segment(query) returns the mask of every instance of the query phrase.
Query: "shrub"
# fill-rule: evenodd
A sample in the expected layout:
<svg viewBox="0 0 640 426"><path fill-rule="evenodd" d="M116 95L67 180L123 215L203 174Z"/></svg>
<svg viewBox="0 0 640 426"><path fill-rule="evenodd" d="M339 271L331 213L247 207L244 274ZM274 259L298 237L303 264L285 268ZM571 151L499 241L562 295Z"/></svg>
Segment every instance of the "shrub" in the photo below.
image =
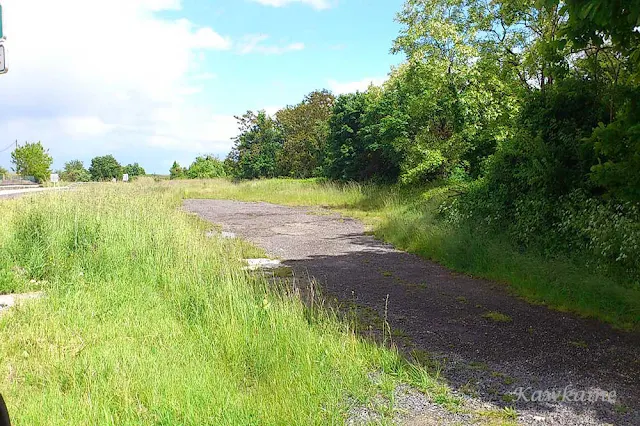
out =
<svg viewBox="0 0 640 426"><path fill-rule="evenodd" d="M186 172L187 177L193 179L206 179L226 176L223 162L215 157L210 155L197 157L195 160Z"/></svg>

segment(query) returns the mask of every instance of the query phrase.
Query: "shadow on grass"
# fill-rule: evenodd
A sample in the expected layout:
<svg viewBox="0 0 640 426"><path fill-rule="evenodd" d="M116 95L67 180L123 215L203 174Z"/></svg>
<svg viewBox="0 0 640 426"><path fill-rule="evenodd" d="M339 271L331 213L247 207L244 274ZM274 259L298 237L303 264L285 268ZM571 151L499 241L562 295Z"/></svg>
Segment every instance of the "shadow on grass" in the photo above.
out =
<svg viewBox="0 0 640 426"><path fill-rule="evenodd" d="M503 285L454 273L441 266L394 249L360 234L346 236L352 244L362 246L363 250L331 256L316 256L306 259L286 262L303 286L306 277L312 277L322 286L324 297L334 300L331 305L339 306L341 312L353 319L360 334L379 343L394 344L409 358L422 364L433 374L439 374L454 390L503 407L512 407L544 417L556 410L559 405L516 401L511 393L521 387L529 390L563 389L570 384L574 389L587 391L593 387L617 392L618 402L615 406L607 402L567 404L564 409L578 414L588 411L602 422L615 424L640 421L640 391L635 380L640 376L640 334L618 331L596 320L581 318L528 303L511 295ZM632 407L625 414L619 407Z"/></svg>

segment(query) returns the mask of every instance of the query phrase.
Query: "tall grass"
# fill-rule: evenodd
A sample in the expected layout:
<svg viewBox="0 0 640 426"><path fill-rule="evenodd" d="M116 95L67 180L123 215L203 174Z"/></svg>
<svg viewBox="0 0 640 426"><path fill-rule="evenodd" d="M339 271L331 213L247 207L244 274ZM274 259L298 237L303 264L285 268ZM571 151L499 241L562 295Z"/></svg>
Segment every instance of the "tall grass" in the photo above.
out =
<svg viewBox="0 0 640 426"><path fill-rule="evenodd" d="M587 270L577 259L544 257L532 251L523 252L511 244L505 236L489 232L471 223L453 225L443 221L439 214L439 208L443 201L457 194L454 188L445 184L434 183L428 186L410 188L397 186L345 185L310 180L304 181L276 179L234 183L227 181L200 181L194 185L181 182L166 183L180 189L184 197L215 198L226 198L249 201L263 201L292 205L321 205L337 209L343 213L364 220L377 237L393 244L397 247L439 262L457 271L502 282L516 294L536 303L544 304L559 310L573 312L583 316L594 317L623 329L640 329L640 290L622 284L620 278Z"/></svg>
<svg viewBox="0 0 640 426"><path fill-rule="evenodd" d="M242 270L241 258L256 255L255 249L238 241L204 237L206 225L191 215L177 211L182 194L191 190L144 184L97 185L79 190L0 202L1 291L44 289L46 297L20 306L0 316L0 392L5 396L16 425L152 424L157 425L227 425L342 424L349 407L380 391L368 378L372 371L382 372L385 382L412 377L426 386L430 379L421 370L406 365L394 352L364 342L328 312L310 312L299 300L269 286L265 281ZM227 191L225 182L201 184L213 191Z"/></svg>

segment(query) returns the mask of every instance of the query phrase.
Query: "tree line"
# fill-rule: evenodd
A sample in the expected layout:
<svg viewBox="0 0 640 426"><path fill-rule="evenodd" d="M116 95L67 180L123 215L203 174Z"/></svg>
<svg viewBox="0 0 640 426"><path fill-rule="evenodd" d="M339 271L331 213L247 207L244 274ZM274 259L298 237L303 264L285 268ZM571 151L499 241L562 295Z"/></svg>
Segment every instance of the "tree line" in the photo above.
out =
<svg viewBox="0 0 640 426"><path fill-rule="evenodd" d="M224 164L215 159L219 173L242 179L281 177L322 177L336 180L418 185L435 181L458 185L458 195L441 209L449 222L468 220L510 235L513 242L524 247L539 246L546 253L579 252L591 255L599 266L616 268L640 277L640 94L640 3L609 0L408 0L396 18L403 28L393 44L393 50L407 59L390 73L388 80L380 87L336 97L324 90L310 93L299 104L287 107L270 116L263 111L250 111L238 118L239 134Z"/></svg>
<svg viewBox="0 0 640 426"><path fill-rule="evenodd" d="M145 170L137 162L123 166L111 155L93 157L90 167L86 169L82 160L73 160L66 162L63 169L55 171L63 181L72 182L107 181L114 179L121 179L124 174L128 174L130 178L145 175ZM53 158L40 142L27 143L16 148L11 154L11 160L14 172L20 176L33 178L40 183L48 181L52 172ZM6 170L0 168L0 174L8 174Z"/></svg>
<svg viewBox="0 0 640 426"><path fill-rule="evenodd" d="M225 168L223 164L219 159L212 155L204 155L196 158L189 168L184 168L175 160L170 170L170 179L207 179L227 176Z"/></svg>

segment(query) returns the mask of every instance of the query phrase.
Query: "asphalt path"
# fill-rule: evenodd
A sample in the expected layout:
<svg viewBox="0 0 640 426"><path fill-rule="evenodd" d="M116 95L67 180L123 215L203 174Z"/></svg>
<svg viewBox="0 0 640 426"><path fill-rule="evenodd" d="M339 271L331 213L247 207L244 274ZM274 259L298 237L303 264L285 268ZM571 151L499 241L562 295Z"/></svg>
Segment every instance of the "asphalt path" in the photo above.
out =
<svg viewBox="0 0 640 426"><path fill-rule="evenodd" d="M604 323L530 304L510 293L505 285L452 272L441 265L401 251L366 234L362 222L320 208L288 207L265 203L251 203L221 200L185 200L184 207L229 232L255 243L293 269L294 277L309 277L321 285L323 294L372 317L387 318L396 344L406 352L417 351L431 363L440 365L441 373L453 389L482 402L503 406L515 406L520 415L518 423L536 425L640 425L640 333L629 333L615 330ZM556 399L541 402L532 400L535 391L561 392ZM615 399L602 400L603 392L615 392ZM590 396L599 395L598 401L582 401Z"/></svg>
<svg viewBox="0 0 640 426"><path fill-rule="evenodd" d="M28 194L35 193L52 191L56 191L67 190L71 188L64 186L66 187L52 187L40 188L42 187L34 188L8 189L0 188L0 199L13 198Z"/></svg>

